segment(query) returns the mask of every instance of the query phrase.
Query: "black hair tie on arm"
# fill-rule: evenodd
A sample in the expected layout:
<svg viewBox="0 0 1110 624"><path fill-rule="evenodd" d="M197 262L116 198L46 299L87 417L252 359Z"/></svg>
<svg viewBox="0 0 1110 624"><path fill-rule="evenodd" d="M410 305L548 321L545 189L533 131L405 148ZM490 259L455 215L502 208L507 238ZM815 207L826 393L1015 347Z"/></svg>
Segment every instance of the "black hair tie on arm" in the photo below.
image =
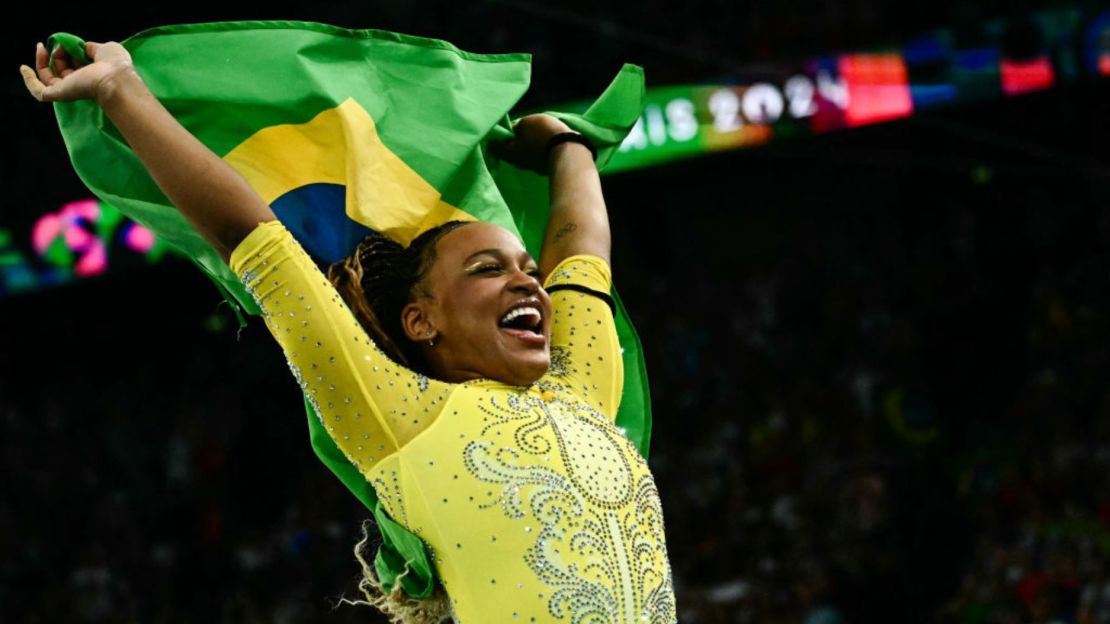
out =
<svg viewBox="0 0 1110 624"><path fill-rule="evenodd" d="M582 134L575 132L565 132L554 135L547 141L544 153L549 162L551 151L558 145L567 142L573 142L582 144L589 149L595 162L597 158L597 151L590 140Z"/></svg>
<svg viewBox="0 0 1110 624"><path fill-rule="evenodd" d="M610 295L587 287L576 284L558 284L545 289L549 294L561 290L570 290L593 296L599 298L608 305L613 315L616 316L616 310L615 303Z"/></svg>

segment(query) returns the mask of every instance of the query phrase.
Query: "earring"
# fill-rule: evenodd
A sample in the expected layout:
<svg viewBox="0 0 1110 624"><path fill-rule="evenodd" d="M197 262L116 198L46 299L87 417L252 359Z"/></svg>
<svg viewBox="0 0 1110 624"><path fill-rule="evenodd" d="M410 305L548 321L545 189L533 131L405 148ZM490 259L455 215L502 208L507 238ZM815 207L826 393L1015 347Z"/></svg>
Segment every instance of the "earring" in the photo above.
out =
<svg viewBox="0 0 1110 624"><path fill-rule="evenodd" d="M428 346L430 347L434 347L434 336L428 340Z"/></svg>

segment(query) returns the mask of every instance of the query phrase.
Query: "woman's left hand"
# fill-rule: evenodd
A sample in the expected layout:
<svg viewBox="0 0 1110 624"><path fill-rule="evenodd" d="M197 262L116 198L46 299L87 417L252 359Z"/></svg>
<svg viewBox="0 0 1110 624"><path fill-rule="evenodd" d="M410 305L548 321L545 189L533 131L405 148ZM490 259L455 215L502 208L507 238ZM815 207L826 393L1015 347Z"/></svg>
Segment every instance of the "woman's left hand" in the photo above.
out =
<svg viewBox="0 0 1110 624"><path fill-rule="evenodd" d="M554 117L544 114L534 114L521 118L513 127L515 138L502 143L492 144L491 148L495 155L518 167L543 174L547 174L548 164L545 150L548 139L558 134L572 131L565 123Z"/></svg>
<svg viewBox="0 0 1110 624"><path fill-rule="evenodd" d="M49 52L41 42L36 45L35 69L21 64L20 71L27 88L33 97L42 102L69 101L84 99L100 99L106 90L110 90L112 81L124 72L134 70L131 55L122 45L116 42L99 43L86 41L85 48L91 63L83 64L69 57L64 48L59 48L55 54L55 64L58 74L49 65Z"/></svg>

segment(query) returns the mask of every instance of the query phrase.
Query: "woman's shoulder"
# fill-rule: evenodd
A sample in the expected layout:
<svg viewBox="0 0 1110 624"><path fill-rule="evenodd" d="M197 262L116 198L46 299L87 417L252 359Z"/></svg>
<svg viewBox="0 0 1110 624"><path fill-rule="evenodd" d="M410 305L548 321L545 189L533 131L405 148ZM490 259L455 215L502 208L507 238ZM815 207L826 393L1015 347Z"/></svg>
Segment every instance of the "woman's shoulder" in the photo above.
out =
<svg viewBox="0 0 1110 624"><path fill-rule="evenodd" d="M611 287L612 283L611 267L608 262L599 256L588 254L579 254L562 259L545 279L544 288L550 290L551 286L574 283L592 282L598 285L604 285L606 293Z"/></svg>

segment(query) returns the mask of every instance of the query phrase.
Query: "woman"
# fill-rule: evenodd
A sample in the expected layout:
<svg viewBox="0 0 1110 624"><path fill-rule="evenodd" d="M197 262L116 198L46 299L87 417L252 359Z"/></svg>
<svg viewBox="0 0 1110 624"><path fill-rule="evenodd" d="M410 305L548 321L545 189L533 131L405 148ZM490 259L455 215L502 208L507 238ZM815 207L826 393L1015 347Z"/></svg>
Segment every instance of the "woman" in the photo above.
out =
<svg viewBox="0 0 1110 624"><path fill-rule="evenodd" d="M165 194L231 266L258 303L297 380L340 449L371 483L391 516L427 542L456 622L674 622L675 608L658 494L645 461L614 424L624 378L610 305L610 229L591 150L556 119L541 115L526 117L515 128L517 138L504 147L505 159L551 176L551 217L538 265L509 231L483 222L453 222L425 232L406 249L373 235L325 278L253 189L228 165L179 125L146 88L122 45L89 43L86 50L93 63L82 66L56 55L57 75L48 66L46 48L38 44L35 69L20 67L29 91L42 102L95 98ZM406 613L372 591L367 597L403 621L430 618L427 610ZM368 585L375 587L374 576L364 564Z"/></svg>

